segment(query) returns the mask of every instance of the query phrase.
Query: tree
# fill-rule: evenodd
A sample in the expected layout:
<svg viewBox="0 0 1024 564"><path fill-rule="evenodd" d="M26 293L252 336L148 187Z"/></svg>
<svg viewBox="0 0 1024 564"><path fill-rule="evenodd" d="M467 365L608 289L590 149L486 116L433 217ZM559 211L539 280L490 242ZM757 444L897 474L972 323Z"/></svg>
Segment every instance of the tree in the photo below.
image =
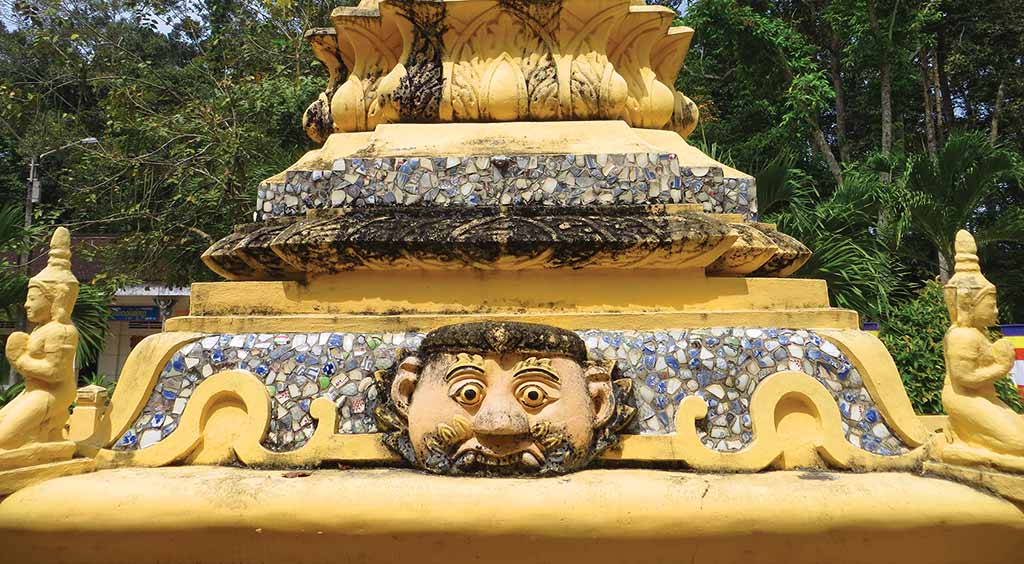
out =
<svg viewBox="0 0 1024 564"><path fill-rule="evenodd" d="M257 1L152 2L48 1L17 5L18 26L0 37L11 56L0 73L0 89L10 101L0 120L23 160L38 146L58 138L100 137L103 145L80 156L52 162L43 180L46 197L41 208L77 232L119 234L118 242L104 249L103 261L117 274L179 286L211 277L198 259L203 251L251 214L259 182L290 165L311 146L301 128L300 115L323 87L324 73L301 37L305 28L328 22L333 2L294 1L286 8Z"/></svg>
<svg viewBox="0 0 1024 564"><path fill-rule="evenodd" d="M999 210L995 215L984 210L994 192L1005 189L1009 181L1020 180L1024 174L1018 155L1002 147L992 144L987 136L980 132L954 134L938 153L936 159L921 154L911 157L898 189L907 197L910 226L930 241L938 252L940 277L945 282L951 275L950 266L954 264L954 240L957 230L966 229L974 232L979 244L1001 241L1018 241L1024 238L1024 210L1017 207ZM994 218L988 222L981 221L985 215Z"/></svg>

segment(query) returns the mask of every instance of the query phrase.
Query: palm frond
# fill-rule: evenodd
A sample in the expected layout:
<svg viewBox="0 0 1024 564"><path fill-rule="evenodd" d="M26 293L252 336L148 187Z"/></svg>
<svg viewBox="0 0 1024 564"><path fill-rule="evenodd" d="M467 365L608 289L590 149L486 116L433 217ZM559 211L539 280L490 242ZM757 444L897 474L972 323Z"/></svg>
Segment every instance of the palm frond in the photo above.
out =
<svg viewBox="0 0 1024 564"><path fill-rule="evenodd" d="M998 242L1017 242L1024 241L1024 209L1018 208L1012 208L1001 212L996 223L975 230L975 238L979 245Z"/></svg>
<svg viewBox="0 0 1024 564"><path fill-rule="evenodd" d="M110 312L111 293L108 289L92 285L83 285L80 290L79 296L72 314L72 320L79 332L80 338L77 354L79 365L88 364L94 361L103 349L108 330L108 323Z"/></svg>
<svg viewBox="0 0 1024 564"><path fill-rule="evenodd" d="M877 172L859 174L854 171L847 182L836 188L828 197L822 197L809 181L801 181L804 187L787 194L788 200L784 206L777 206L764 219L778 224L780 230L799 239L815 253L797 276L822 279L828 283L832 301L839 307L853 309L875 319L885 317L891 301L910 294L904 280L902 269L877 232L877 224L880 213L887 208L886 192L878 180ZM772 170L768 179L775 183L782 175ZM788 175L800 180L802 173L790 171Z"/></svg>
<svg viewBox="0 0 1024 564"><path fill-rule="evenodd" d="M17 382L3 390L0 390L0 408L4 407L8 403L20 394L24 389L24 382Z"/></svg>
<svg viewBox="0 0 1024 564"><path fill-rule="evenodd" d="M811 178L801 170L792 168L793 164L792 159L780 155L761 167L756 175L757 197L760 213L769 215L781 211L785 207L792 205L814 200L818 195Z"/></svg>
<svg viewBox="0 0 1024 564"><path fill-rule="evenodd" d="M984 201L1007 181L1023 174L1019 158L1013 151L992 144L985 135L975 132L953 133L934 161L926 155L918 155L910 158L905 175L900 178L900 184L914 229L933 243L948 264L952 264L954 236L959 229L976 227L974 222ZM988 242L1019 233L1016 224L1019 214L1007 214L998 224L989 227Z"/></svg>
<svg viewBox="0 0 1024 564"><path fill-rule="evenodd" d="M19 206L5 205L0 207L0 254L16 254L21 252L41 236L45 226L35 226L25 230L24 223L23 209Z"/></svg>

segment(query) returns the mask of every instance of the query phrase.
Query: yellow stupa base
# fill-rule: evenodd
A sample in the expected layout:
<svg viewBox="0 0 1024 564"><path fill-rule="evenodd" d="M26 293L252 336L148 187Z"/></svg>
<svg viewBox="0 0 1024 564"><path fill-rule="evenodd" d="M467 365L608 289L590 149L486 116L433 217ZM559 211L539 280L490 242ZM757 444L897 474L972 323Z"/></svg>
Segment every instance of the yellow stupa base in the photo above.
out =
<svg viewBox="0 0 1024 564"><path fill-rule="evenodd" d="M1017 561L1024 550L1024 511L1021 506L958 483L901 473L849 474L793 472L722 476L647 470L592 470L552 480L508 479L453 479L394 469L313 471L309 476L232 468L193 467L111 470L46 482L23 490L0 503L0 544L7 562L89 563L186 562L192 563L287 562L293 564L351 562L477 563L532 562L644 563L869 562L987 563Z"/></svg>

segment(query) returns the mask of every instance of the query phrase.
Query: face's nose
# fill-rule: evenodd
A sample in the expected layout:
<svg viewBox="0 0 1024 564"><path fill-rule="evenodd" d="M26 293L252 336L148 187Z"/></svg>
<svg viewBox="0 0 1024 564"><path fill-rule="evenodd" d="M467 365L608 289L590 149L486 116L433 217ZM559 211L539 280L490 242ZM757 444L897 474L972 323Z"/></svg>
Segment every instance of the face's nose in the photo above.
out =
<svg viewBox="0 0 1024 564"><path fill-rule="evenodd" d="M473 430L477 436L506 437L529 435L529 423L525 414L514 397L510 394L490 394L485 398L482 406L473 419Z"/></svg>

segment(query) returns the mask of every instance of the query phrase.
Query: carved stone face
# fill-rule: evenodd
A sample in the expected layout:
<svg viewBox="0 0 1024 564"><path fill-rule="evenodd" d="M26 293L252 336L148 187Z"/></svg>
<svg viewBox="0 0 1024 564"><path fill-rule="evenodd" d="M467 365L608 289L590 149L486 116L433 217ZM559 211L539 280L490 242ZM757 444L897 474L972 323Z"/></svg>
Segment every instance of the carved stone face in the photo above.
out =
<svg viewBox="0 0 1024 564"><path fill-rule="evenodd" d="M616 431L628 421L633 411L627 404L628 380L612 381L612 365L599 365L588 361L584 344L575 334L557 328L517 323L484 323L445 327L427 336L418 355L403 359L391 378L381 383L390 401L378 419L394 432L387 434L387 443L420 468L442 474L512 475L565 473L585 467L599 451L613 443Z"/></svg>
<svg viewBox="0 0 1024 564"><path fill-rule="evenodd" d="M419 461L432 470L460 473L528 473L557 472L577 469L588 462L596 428L605 425L611 416L614 403L610 376L604 368L585 368L572 359L511 354L485 356L463 353L439 355L416 375L417 358L406 359L392 387L395 405L407 405L409 439Z"/></svg>
<svg viewBox="0 0 1024 564"><path fill-rule="evenodd" d="M30 323L39 324L50 322L51 317L51 304L40 289L34 286L30 286L28 290L25 304L26 316Z"/></svg>

